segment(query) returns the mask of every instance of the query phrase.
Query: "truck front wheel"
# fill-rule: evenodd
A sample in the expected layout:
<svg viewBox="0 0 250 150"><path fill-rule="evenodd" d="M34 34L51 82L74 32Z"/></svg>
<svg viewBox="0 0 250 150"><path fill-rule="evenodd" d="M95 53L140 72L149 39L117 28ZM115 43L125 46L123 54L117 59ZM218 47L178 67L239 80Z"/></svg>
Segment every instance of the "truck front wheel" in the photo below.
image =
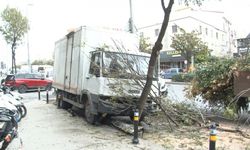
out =
<svg viewBox="0 0 250 150"><path fill-rule="evenodd" d="M88 99L85 103L84 112L85 118L87 122L91 124L95 124L96 123L98 119L98 115L93 114L91 111L91 109L92 105L89 101Z"/></svg>

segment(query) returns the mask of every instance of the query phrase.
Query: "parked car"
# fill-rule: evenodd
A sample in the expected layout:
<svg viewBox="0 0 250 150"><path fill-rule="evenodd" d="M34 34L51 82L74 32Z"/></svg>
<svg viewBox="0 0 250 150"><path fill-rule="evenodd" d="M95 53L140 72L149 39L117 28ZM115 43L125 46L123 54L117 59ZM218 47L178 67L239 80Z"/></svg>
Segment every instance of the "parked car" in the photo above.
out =
<svg viewBox="0 0 250 150"><path fill-rule="evenodd" d="M18 74L12 75L14 74L7 75L7 77L5 79L4 84L12 89L17 89L19 93L24 93L29 90L32 90L37 89L40 87L41 89L50 90L52 86L52 81L47 79L46 79L39 74L25 73L21 73L23 74Z"/></svg>
<svg viewBox="0 0 250 150"><path fill-rule="evenodd" d="M161 74L161 77L165 79L172 79L173 76L179 74L179 73L183 73L183 69L179 68L172 68L168 69Z"/></svg>

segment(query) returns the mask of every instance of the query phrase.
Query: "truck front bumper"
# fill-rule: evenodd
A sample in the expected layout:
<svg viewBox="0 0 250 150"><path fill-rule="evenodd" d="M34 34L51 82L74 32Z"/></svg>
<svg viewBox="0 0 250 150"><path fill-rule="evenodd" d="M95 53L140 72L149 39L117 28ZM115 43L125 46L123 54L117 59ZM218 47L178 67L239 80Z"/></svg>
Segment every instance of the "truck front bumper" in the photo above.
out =
<svg viewBox="0 0 250 150"><path fill-rule="evenodd" d="M130 104L123 103L111 102L110 100L106 99L104 100L99 97L99 100L93 103L96 103L94 104L97 109L97 112L102 113L106 113L111 115L124 116L129 116L133 115L133 113L137 106L136 103L134 105ZM152 111L153 108L151 104L147 103L146 104L143 112L146 114ZM137 101L138 103L138 98Z"/></svg>

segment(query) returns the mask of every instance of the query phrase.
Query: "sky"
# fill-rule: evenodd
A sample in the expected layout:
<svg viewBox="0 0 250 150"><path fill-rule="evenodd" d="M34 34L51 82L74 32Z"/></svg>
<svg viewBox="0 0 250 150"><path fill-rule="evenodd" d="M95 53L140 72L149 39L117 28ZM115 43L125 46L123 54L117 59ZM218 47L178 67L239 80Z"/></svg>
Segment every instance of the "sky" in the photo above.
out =
<svg viewBox="0 0 250 150"><path fill-rule="evenodd" d="M17 63L27 63L28 58L27 41L29 41L30 56L31 62L37 59L52 59L54 50L54 43L65 35L69 29L76 28L85 25L104 27L123 29L128 30L128 20L130 16L129 0L53 0L0 0L0 11L1 13L6 6L19 8L23 15L28 17L30 26L30 30L28 34L29 38L25 37L21 45L17 48L16 53ZM227 18L231 21L237 32L238 37L241 38L245 37L250 31L250 20L247 20L247 15L250 14L250 1L246 0L206 0L203 4L202 8L211 10L224 11ZM149 25L162 22L163 17L163 13L160 0L131 0L132 2L133 14L135 26L138 28ZM4 61L10 64L11 60L10 46L7 46L2 36L0 36L0 61ZM176 0L175 7L180 0Z"/></svg>

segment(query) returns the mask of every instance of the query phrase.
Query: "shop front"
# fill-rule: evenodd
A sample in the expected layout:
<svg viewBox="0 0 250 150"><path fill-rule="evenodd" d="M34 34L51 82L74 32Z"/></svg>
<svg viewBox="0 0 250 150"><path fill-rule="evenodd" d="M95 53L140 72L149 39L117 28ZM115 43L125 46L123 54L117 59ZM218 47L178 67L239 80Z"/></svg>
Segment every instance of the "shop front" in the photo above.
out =
<svg viewBox="0 0 250 150"><path fill-rule="evenodd" d="M168 50L170 51L161 51L160 54L160 68L161 70L165 70L171 68L180 68L185 69L186 67L186 62L184 57L182 55L181 57L181 52L176 50L170 50L172 51Z"/></svg>

